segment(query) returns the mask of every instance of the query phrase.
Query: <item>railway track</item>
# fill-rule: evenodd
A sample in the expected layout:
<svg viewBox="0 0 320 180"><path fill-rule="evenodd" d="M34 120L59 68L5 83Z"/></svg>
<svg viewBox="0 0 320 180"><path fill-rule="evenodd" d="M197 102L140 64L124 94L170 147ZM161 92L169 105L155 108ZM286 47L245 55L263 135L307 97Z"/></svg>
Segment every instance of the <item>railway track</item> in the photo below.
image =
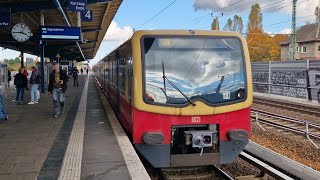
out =
<svg viewBox="0 0 320 180"><path fill-rule="evenodd" d="M259 104L275 107L279 107L279 108L288 110L302 113L311 115L320 116L320 107L314 106L310 106L301 104L297 104L289 102L285 102L281 101L266 99L264 98L254 97L254 101L252 102Z"/></svg>
<svg viewBox="0 0 320 180"><path fill-rule="evenodd" d="M288 131L296 133L302 135L307 135L310 137L320 140L320 126L319 124L311 123L307 121L297 119L289 117L284 116L277 114L264 111L255 109L251 109L251 118L256 121L270 126L282 129Z"/></svg>
<svg viewBox="0 0 320 180"><path fill-rule="evenodd" d="M233 180L233 178L231 177L221 169L214 165L212 166L190 167L180 168L176 168L160 169L160 174L164 180L209 180L214 179L229 180Z"/></svg>
<svg viewBox="0 0 320 180"><path fill-rule="evenodd" d="M159 175L160 174L162 179L167 180L209 180L213 179L218 180L216 179L227 180L233 180L233 178L217 166L214 165L212 166L194 167L178 168L160 169ZM261 170L261 173L258 175L245 176L241 177L237 177L236 179L258 179L265 178L265 173L272 177L276 179L282 179L289 180L293 178L286 174L272 167L268 164L245 152L241 152L239 157L245 161L256 167L256 168Z"/></svg>

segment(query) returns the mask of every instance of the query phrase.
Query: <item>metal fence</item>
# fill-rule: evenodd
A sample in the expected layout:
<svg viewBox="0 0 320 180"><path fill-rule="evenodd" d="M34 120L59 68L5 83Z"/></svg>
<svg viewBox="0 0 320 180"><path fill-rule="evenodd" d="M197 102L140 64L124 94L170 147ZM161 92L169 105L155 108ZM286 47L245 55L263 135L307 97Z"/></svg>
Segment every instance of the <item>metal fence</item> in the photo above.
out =
<svg viewBox="0 0 320 180"><path fill-rule="evenodd" d="M252 63L253 90L254 92L263 93L271 95L278 95L288 97L304 99L310 100L315 100L320 103L320 61L312 61L306 60L304 61L300 61L264 62L256 62Z"/></svg>

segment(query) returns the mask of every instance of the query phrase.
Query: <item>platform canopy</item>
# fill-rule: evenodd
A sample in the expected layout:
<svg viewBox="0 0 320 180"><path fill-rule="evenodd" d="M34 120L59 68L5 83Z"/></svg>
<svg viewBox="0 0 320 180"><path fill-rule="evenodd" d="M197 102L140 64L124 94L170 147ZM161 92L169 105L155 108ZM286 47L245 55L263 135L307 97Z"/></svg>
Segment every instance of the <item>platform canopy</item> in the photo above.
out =
<svg viewBox="0 0 320 180"><path fill-rule="evenodd" d="M40 51L39 44L40 40L41 12L43 12L44 26L68 26L66 21L55 0L0 0L0 10L11 9L11 26L7 27L0 27L0 46L6 48L12 49L23 52L40 56ZM83 34L83 41L79 41L79 47L75 41L45 41L44 56L54 58L59 54L62 59L80 61L89 60L94 58L111 22L113 19L122 1L123 0L86 0L87 4L87 10L91 10L92 14L92 22L81 21L81 30ZM27 41L23 42L19 42L14 39L11 33L11 28L16 24L22 22L28 25L34 35ZM69 11L69 5L71 0L58 0L65 13L72 27L73 26L78 26L79 22L77 12Z"/></svg>

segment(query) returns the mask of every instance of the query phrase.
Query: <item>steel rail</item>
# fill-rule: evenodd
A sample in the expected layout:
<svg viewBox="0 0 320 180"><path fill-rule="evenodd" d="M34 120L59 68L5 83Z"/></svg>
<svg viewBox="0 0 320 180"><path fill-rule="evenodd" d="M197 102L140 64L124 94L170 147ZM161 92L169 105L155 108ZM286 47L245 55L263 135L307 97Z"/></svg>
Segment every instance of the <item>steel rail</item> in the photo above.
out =
<svg viewBox="0 0 320 180"><path fill-rule="evenodd" d="M285 130L297 133L303 135L307 134L306 133L306 131L296 128L288 127L288 126L273 122L271 122L267 120L260 118L258 118L258 121L261 123L271 126ZM320 135L318 135L314 133L309 133L309 136L317 139L320 139ZM256 119L256 116L252 116L253 119Z"/></svg>
<svg viewBox="0 0 320 180"><path fill-rule="evenodd" d="M292 180L294 179L267 164L254 157L243 151L242 151L239 156L242 159L246 161L259 169L264 172L273 177L277 179Z"/></svg>
<svg viewBox="0 0 320 180"><path fill-rule="evenodd" d="M224 179L225 180L232 180L234 179L230 176L217 166L215 165L211 165L213 166L210 166L216 175Z"/></svg>
<svg viewBox="0 0 320 180"><path fill-rule="evenodd" d="M294 104L289 102L275 101L268 99L262 99L255 97L254 96L254 101L252 102L256 103L268 105L270 106L271 105L273 106L285 108L289 110L293 110L301 112L305 114L315 114L316 116L320 116L320 108L316 107L304 106L306 105L300 104ZM305 109L308 108L310 109Z"/></svg>
<svg viewBox="0 0 320 180"><path fill-rule="evenodd" d="M251 110L255 111L253 112L258 112L260 114L265 115L271 117L277 118L283 120L296 123L304 125L307 123L309 124L309 126L320 129L320 125L318 124L312 123L302 120L301 120L294 118L281 115L274 113L269 112L252 108Z"/></svg>

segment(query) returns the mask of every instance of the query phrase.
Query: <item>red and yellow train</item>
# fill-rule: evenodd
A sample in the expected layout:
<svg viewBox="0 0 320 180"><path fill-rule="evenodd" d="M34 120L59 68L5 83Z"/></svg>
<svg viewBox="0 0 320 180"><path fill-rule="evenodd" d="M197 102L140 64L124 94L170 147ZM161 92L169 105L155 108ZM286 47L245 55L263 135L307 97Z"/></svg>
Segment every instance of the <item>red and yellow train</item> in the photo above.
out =
<svg viewBox="0 0 320 180"><path fill-rule="evenodd" d="M137 151L143 156L155 167L159 168L170 167L195 166L232 163L249 141L250 129L250 107L252 103L252 85L250 61L246 42L240 34L234 32L179 30L149 30L147 31L136 31L131 38L101 60L93 69L96 77L104 89L109 101L122 124L126 129Z"/></svg>

